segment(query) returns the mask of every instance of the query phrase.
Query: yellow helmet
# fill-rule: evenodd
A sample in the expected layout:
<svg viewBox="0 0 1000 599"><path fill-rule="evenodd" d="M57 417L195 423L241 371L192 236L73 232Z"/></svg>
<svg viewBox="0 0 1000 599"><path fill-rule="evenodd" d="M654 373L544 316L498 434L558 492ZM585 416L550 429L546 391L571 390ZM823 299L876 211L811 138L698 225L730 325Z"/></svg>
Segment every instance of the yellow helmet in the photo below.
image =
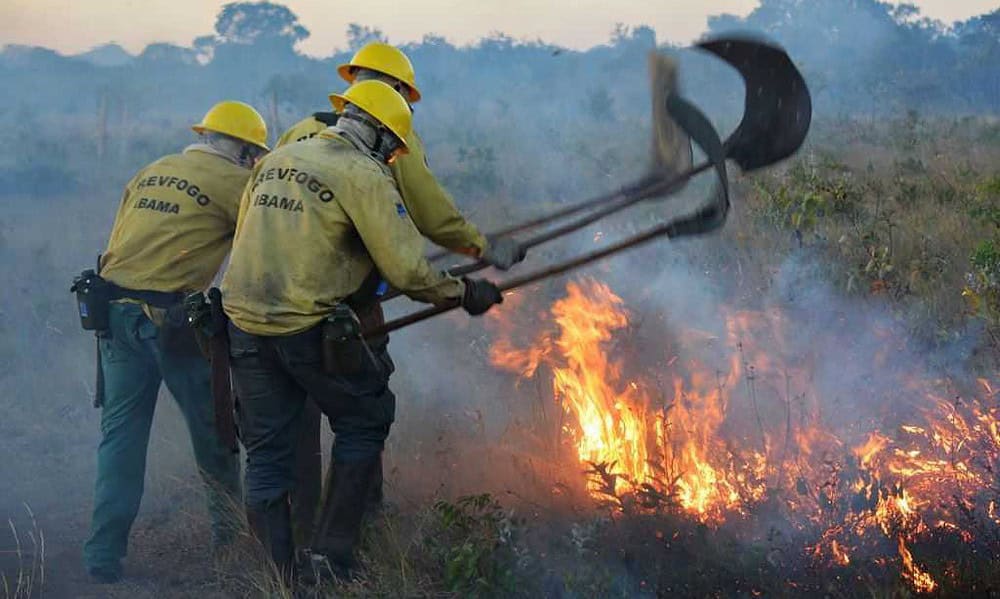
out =
<svg viewBox="0 0 1000 599"><path fill-rule="evenodd" d="M353 104L371 116L398 137L401 142L401 153L408 153L408 148L406 140L410 133L412 125L412 116L410 108L405 99L390 86L379 80L365 80L351 86L342 94L330 94L329 98L333 106L338 113L343 112L346 104Z"/></svg>
<svg viewBox="0 0 1000 599"><path fill-rule="evenodd" d="M262 116L250 105L242 102L229 100L217 103L206 113L200 122L192 126L193 130L200 134L210 131L224 134L250 143L267 150L267 126Z"/></svg>
<svg viewBox="0 0 1000 599"><path fill-rule="evenodd" d="M421 94L416 86L414 69L408 57L400 50L393 46L380 42L370 42L355 53L349 63L340 65L337 69L339 75L349 83L354 83L356 76L355 68L363 68L379 72L392 77L406 84L409 89L409 101L414 103L420 100Z"/></svg>

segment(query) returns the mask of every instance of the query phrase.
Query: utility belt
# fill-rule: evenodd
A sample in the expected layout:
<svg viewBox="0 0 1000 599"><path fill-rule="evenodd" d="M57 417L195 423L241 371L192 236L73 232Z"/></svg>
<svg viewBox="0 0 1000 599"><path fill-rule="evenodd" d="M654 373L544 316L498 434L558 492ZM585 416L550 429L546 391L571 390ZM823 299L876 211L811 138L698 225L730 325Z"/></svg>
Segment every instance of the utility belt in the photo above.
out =
<svg viewBox="0 0 1000 599"><path fill-rule="evenodd" d="M77 305L81 326L84 330L94 331L97 338L95 394L93 403L95 407L101 407L104 401L105 385L100 348L100 340L110 338L110 303L125 300L135 300L163 312L157 324L159 331L157 342L163 352L178 355L192 355L198 352L195 336L185 317L183 305L184 294L177 292L165 292L150 290L136 290L122 287L101 277L95 270L87 269L74 279L70 291L76 294Z"/></svg>
<svg viewBox="0 0 1000 599"><path fill-rule="evenodd" d="M162 311L153 319L159 330L158 343L164 352L176 355L189 355L198 353L198 345L193 332L188 325L183 305L184 294L180 292L165 292L150 290L140 290L125 288L103 278L92 270L86 270L74 280L71 290L76 293L78 308L82 329L95 331L99 338L109 336L110 303L126 300L132 300L143 303L152 309Z"/></svg>
<svg viewBox="0 0 1000 599"><path fill-rule="evenodd" d="M238 431L232 415L238 408L238 399L233 397L230 367L229 319L223 309L222 296L219 289L213 288L206 294L200 292L188 295L183 302L186 317L211 365L211 376L217 430L223 442L235 448ZM362 321L347 303L341 301L321 323L321 345L323 368L327 374L345 376L356 375L365 372L384 372L383 362L377 359L364 339ZM376 299L377 279L374 286L364 286L351 296L351 301L364 307L366 319L381 318L381 309L376 301L363 301L367 298Z"/></svg>
<svg viewBox="0 0 1000 599"><path fill-rule="evenodd" d="M233 390L230 365L229 319L223 310L222 297L219 289L213 288L206 294L200 292L188 295L183 303L187 319L211 365L211 381L216 429L222 443L236 451L239 432L234 414L239 411L239 400ZM344 303L338 303L334 310L321 324L322 363L325 373L333 375L361 374L367 368L379 369L368 371L390 374L392 369L391 361L387 367L382 360L377 359L364 340L360 321L351 308Z"/></svg>
<svg viewBox="0 0 1000 599"><path fill-rule="evenodd" d="M108 331L110 306L112 302L123 300L135 300L166 311L170 317L179 313L185 294L178 292L165 292L150 290L137 290L125 288L103 278L93 270L87 269L75 278L70 290L76 294L81 325L84 330L101 332ZM167 318L172 324L176 324L176 318Z"/></svg>

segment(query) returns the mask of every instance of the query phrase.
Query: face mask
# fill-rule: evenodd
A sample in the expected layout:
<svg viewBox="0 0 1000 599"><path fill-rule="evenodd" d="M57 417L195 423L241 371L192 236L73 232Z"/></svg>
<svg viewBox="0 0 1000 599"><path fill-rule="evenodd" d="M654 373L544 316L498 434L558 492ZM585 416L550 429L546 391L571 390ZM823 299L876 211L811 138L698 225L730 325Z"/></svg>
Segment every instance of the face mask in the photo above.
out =
<svg viewBox="0 0 1000 599"><path fill-rule="evenodd" d="M391 164L402 149L402 145L396 136L390 131L352 105L349 105L341 116L342 120L355 122L365 127L368 133L363 136L364 149L372 158L387 164Z"/></svg>
<svg viewBox="0 0 1000 599"><path fill-rule="evenodd" d="M253 168L259 160L263 157L266 152L264 149L252 144L243 144L237 159L240 165L245 168Z"/></svg>
<svg viewBox="0 0 1000 599"><path fill-rule="evenodd" d="M380 150L386 164L393 164L402 152L402 145L394 134L386 129L381 129L380 134L381 146Z"/></svg>
<svg viewBox="0 0 1000 599"><path fill-rule="evenodd" d="M402 149L402 145L396 135L387 129L380 126L377 131L377 140L375 148L371 152L376 155L376 158L381 160L387 164L392 164L396 159Z"/></svg>
<svg viewBox="0 0 1000 599"><path fill-rule="evenodd" d="M255 145L222 134L214 133L210 133L202 136L202 141L219 153L227 157L232 161L242 167L247 168L252 168L256 162L265 152L263 149Z"/></svg>

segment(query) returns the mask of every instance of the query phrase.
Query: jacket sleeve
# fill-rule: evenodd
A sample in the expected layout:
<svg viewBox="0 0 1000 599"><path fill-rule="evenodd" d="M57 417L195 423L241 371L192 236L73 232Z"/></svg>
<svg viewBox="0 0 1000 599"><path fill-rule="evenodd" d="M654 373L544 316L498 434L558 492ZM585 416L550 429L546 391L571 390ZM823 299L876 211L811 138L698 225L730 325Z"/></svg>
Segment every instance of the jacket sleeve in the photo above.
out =
<svg viewBox="0 0 1000 599"><path fill-rule="evenodd" d="M254 183L257 179L262 165L262 161L258 161L256 165L251 169L250 174L241 190L239 197L237 199L237 207L236 228L238 229L240 223L243 219L249 207L251 197L254 190Z"/></svg>
<svg viewBox="0 0 1000 599"><path fill-rule="evenodd" d="M479 257L485 249L487 242L482 233L459 212L449 194L441 185L428 167L422 142L414 132L407 141L410 151L397 159L392 168L405 204L418 230L436 244L452 251Z"/></svg>
<svg viewBox="0 0 1000 599"><path fill-rule="evenodd" d="M224 219L235 227L240 209L241 201L252 172L248 169L240 169L244 172L231 170L223 176L219 175L218 180L220 189L220 194L217 200L220 204Z"/></svg>
<svg viewBox="0 0 1000 599"><path fill-rule="evenodd" d="M408 215L401 198L387 176L374 171L356 172L354 192L341 199L340 204L352 222L368 252L382 276L394 287L413 299L436 304L461 297L464 292L464 285L460 280L433 269L423 255L423 239Z"/></svg>

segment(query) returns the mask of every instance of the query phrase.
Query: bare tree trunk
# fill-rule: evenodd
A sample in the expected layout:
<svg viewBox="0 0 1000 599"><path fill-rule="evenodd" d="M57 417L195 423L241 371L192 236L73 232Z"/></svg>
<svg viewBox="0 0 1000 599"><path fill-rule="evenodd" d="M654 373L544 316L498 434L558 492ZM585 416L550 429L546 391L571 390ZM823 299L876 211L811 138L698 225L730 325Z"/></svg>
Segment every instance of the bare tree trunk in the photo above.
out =
<svg viewBox="0 0 1000 599"><path fill-rule="evenodd" d="M128 103L123 99L121 102L121 122L119 128L120 138L119 149L118 153L119 157L125 157L128 153L128 145L130 138L130 133L129 129L130 123Z"/></svg>
<svg viewBox="0 0 1000 599"><path fill-rule="evenodd" d="M108 139L107 126L108 100L108 95L107 90L102 90L98 98L97 114L96 147L97 156L101 160L103 160L106 152Z"/></svg>
<svg viewBox="0 0 1000 599"><path fill-rule="evenodd" d="M272 87L270 99L270 105L269 107L270 117L275 137L280 136L282 129L279 119L278 106L278 92L276 88Z"/></svg>

